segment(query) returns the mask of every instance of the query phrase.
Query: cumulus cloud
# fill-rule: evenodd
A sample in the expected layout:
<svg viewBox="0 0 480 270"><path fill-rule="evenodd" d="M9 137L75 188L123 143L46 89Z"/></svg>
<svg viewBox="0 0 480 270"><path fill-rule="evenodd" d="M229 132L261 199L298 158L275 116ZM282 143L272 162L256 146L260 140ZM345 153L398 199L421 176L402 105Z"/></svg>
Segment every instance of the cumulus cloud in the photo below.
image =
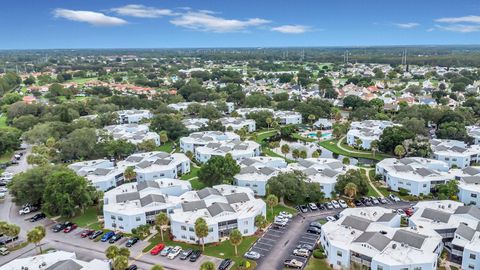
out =
<svg viewBox="0 0 480 270"><path fill-rule="evenodd" d="M265 25L271 21L259 18L253 18L245 20L227 19L217 16L213 13L209 11L189 11L169 21L174 25L194 30L201 31L222 33L231 32L236 32L245 30L250 27Z"/></svg>
<svg viewBox="0 0 480 270"><path fill-rule="evenodd" d="M271 28L272 31L289 34L301 34L307 32L311 30L309 26L301 25L284 25L280 26Z"/></svg>
<svg viewBox="0 0 480 270"><path fill-rule="evenodd" d="M419 24L414 22L410 22L408 23L396 23L395 25L400 28L405 29L411 29L419 26Z"/></svg>
<svg viewBox="0 0 480 270"><path fill-rule="evenodd" d="M441 18L435 20L436 22L445 23L473 23L480 24L480 16L476 16L470 15L472 16L455 17L451 17Z"/></svg>
<svg viewBox="0 0 480 270"><path fill-rule="evenodd" d="M455 32L466 33L476 32L480 31L480 24L478 25L474 25L456 24L451 24L447 25L436 25L437 28L442 30Z"/></svg>
<svg viewBox="0 0 480 270"><path fill-rule="evenodd" d="M104 15L106 14L91 11L73 10L58 8L53 11L54 17L58 18L62 18L73 21L82 22L97 26L114 26L123 25L128 23L127 21L120 18Z"/></svg>
<svg viewBox="0 0 480 270"><path fill-rule="evenodd" d="M143 18L156 18L166 16L171 16L178 15L178 14L169 9L163 9L152 7L150 7L142 5L130 4L131 5L126 5L121 7L113 8L110 10L112 11L119 15L125 16L129 16Z"/></svg>

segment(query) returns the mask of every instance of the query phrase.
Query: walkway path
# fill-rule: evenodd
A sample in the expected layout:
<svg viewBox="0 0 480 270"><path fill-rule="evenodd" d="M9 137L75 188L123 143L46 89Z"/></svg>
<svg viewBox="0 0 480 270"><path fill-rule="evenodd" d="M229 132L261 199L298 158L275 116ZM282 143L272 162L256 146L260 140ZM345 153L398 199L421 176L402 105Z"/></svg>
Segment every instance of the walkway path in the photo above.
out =
<svg viewBox="0 0 480 270"><path fill-rule="evenodd" d="M338 148L342 149L342 150L350 153L363 154L371 154L371 152L360 151L356 151L348 149L343 147L341 143L346 137L347 136L344 136L338 140L336 145L337 145Z"/></svg>
<svg viewBox="0 0 480 270"><path fill-rule="evenodd" d="M370 168L362 168L365 170L367 179L369 183L369 184L374 190L378 195L379 196L383 198L384 196L376 187L373 183L371 178L370 177L369 172L374 169Z"/></svg>

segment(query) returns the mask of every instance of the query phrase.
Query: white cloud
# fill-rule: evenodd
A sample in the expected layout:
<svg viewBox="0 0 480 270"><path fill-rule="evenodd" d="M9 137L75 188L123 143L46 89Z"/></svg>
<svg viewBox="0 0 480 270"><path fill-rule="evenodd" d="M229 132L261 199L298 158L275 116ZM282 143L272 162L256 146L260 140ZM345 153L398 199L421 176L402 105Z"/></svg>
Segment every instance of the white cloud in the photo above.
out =
<svg viewBox="0 0 480 270"><path fill-rule="evenodd" d="M54 17L59 18L63 18L68 20L80 22L84 22L92 25L101 26L115 26L127 24L128 22L120 18L109 16L102 13L90 11L74 10L64 9L58 8L53 11Z"/></svg>
<svg viewBox="0 0 480 270"><path fill-rule="evenodd" d="M419 26L419 24L414 22L410 22L408 23L396 23L395 25L400 28L405 29L411 29Z"/></svg>
<svg viewBox="0 0 480 270"><path fill-rule="evenodd" d="M454 17L440 18L435 20L436 22L447 23L476 23L480 24L480 16L475 16L471 15L473 16Z"/></svg>
<svg viewBox="0 0 480 270"><path fill-rule="evenodd" d="M129 5L126 5L121 7L113 8L110 10L112 11L119 15L136 17L145 18L156 18L166 16L171 16L178 15L171 10L169 9L161 9L152 7L148 7L143 5L138 5L133 4Z"/></svg>
<svg viewBox="0 0 480 270"><path fill-rule="evenodd" d="M284 25L280 26L271 28L272 31L289 34L301 34L307 32L311 30L309 26L301 25Z"/></svg>
<svg viewBox="0 0 480 270"><path fill-rule="evenodd" d="M478 25L474 25L456 24L452 24L448 25L436 25L437 28L442 30L455 32L466 33L476 32L480 31L480 24Z"/></svg>
<svg viewBox="0 0 480 270"><path fill-rule="evenodd" d="M254 18L246 20L227 19L213 15L213 13L209 11L190 11L183 14L178 17L169 21L174 25L194 30L201 31L222 33L231 32L236 32L244 30L248 28L248 27L259 26L269 23L270 21L264 19L258 18Z"/></svg>

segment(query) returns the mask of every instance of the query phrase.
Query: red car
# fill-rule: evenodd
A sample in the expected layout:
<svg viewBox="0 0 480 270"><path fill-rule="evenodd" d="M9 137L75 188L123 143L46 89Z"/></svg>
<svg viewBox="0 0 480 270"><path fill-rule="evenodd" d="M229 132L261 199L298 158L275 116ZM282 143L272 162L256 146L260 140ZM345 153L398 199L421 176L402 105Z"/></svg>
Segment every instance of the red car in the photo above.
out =
<svg viewBox="0 0 480 270"><path fill-rule="evenodd" d="M72 231L78 227L77 224L72 224L68 226L64 229L64 231L62 232L67 233L68 233Z"/></svg>
<svg viewBox="0 0 480 270"><path fill-rule="evenodd" d="M85 238L90 236L91 235L96 231L94 230L86 229L88 230L84 230L81 234L81 238Z"/></svg>
<svg viewBox="0 0 480 270"><path fill-rule="evenodd" d="M414 212L413 208L409 208L405 210L406 215L409 217L413 215L414 213Z"/></svg>
<svg viewBox="0 0 480 270"><path fill-rule="evenodd" d="M159 244L158 244L151 249L150 254L153 255L157 255L164 249L165 245L161 243Z"/></svg>

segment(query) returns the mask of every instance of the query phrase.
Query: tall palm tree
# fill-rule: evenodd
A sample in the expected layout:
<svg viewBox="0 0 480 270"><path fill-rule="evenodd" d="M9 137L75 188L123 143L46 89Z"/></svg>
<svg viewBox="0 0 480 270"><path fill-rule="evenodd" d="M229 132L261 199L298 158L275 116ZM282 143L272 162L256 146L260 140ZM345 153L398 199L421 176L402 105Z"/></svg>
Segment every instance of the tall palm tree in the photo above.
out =
<svg viewBox="0 0 480 270"><path fill-rule="evenodd" d="M255 225L258 229L262 230L267 226L267 222L265 216L264 216L260 214L255 217Z"/></svg>
<svg viewBox="0 0 480 270"><path fill-rule="evenodd" d="M284 155L286 158L286 155L290 152L290 148L288 144L283 144L281 147L281 151Z"/></svg>
<svg viewBox="0 0 480 270"><path fill-rule="evenodd" d="M112 264L114 270L125 270L128 266L128 258L124 256L118 256L114 258Z"/></svg>
<svg viewBox="0 0 480 270"><path fill-rule="evenodd" d="M163 230L164 226L168 225L168 221L169 222L167 214L164 212L162 212L156 216L155 223L158 227L157 230L159 230L161 234L161 238L163 242L164 240Z"/></svg>
<svg viewBox="0 0 480 270"><path fill-rule="evenodd" d="M216 268L214 263L210 261L205 261L207 262L202 263L199 269L200 270L215 270Z"/></svg>
<svg viewBox="0 0 480 270"><path fill-rule="evenodd" d="M124 178L126 182L129 182L136 178L136 173L133 166L129 166L125 169L124 174Z"/></svg>
<svg viewBox="0 0 480 270"><path fill-rule="evenodd" d="M273 119L271 117L268 117L266 120L267 126L269 130L270 128L271 123L272 125Z"/></svg>
<svg viewBox="0 0 480 270"><path fill-rule="evenodd" d="M40 246L39 244L44 237L46 236L46 232L45 227L41 226L37 226L27 233L27 240L29 243L33 243L35 246L39 248L39 254L43 253L42 252L41 244Z"/></svg>
<svg viewBox="0 0 480 270"><path fill-rule="evenodd" d="M106 249L105 254L106 258L112 260L119 255L120 250L119 250L118 246L114 245L111 245Z"/></svg>
<svg viewBox="0 0 480 270"><path fill-rule="evenodd" d="M125 247L123 247L119 249L118 254L120 256L130 257L130 250L127 248Z"/></svg>
<svg viewBox="0 0 480 270"><path fill-rule="evenodd" d="M351 199L355 197L358 191L358 189L357 185L351 182L349 183L347 183L344 188L344 194L350 198Z"/></svg>
<svg viewBox="0 0 480 270"><path fill-rule="evenodd" d="M268 205L269 209L270 207L272 218L274 214L273 211L273 207L277 206L279 202L277 195L271 194L269 195L268 195L266 199L266 204Z"/></svg>
<svg viewBox="0 0 480 270"><path fill-rule="evenodd" d="M375 140L371 142L370 147L372 151L373 157L375 157L375 155L379 148L379 141L377 140Z"/></svg>
<svg viewBox="0 0 480 270"><path fill-rule="evenodd" d="M362 140L360 139L356 139L355 141L355 145L356 145L358 149L360 149L362 145Z"/></svg>
<svg viewBox="0 0 480 270"><path fill-rule="evenodd" d="M202 243L202 249L204 252L205 247L204 238L208 236L208 226L204 218L199 218L195 221L195 225L194 227L196 236L201 239Z"/></svg>
<svg viewBox="0 0 480 270"><path fill-rule="evenodd" d="M241 233L238 229L235 229L230 232L229 239L231 243L235 248L235 256L238 256L238 252L237 248L239 244L240 245L243 239L243 237Z"/></svg>
<svg viewBox="0 0 480 270"><path fill-rule="evenodd" d="M313 121L317 118L316 117L314 114L310 114L309 116L308 114L308 120L309 120L311 125L313 125Z"/></svg>
<svg viewBox="0 0 480 270"><path fill-rule="evenodd" d="M394 150L394 154L399 158L403 157L406 153L406 152L405 148L401 145L397 145Z"/></svg>
<svg viewBox="0 0 480 270"><path fill-rule="evenodd" d="M160 135L160 141L163 145L164 144L169 141L168 134L165 132L160 132L159 137Z"/></svg>
<svg viewBox="0 0 480 270"><path fill-rule="evenodd" d="M4 233L7 236L11 238L17 237L19 235L21 228L18 226L14 224L8 224Z"/></svg>

